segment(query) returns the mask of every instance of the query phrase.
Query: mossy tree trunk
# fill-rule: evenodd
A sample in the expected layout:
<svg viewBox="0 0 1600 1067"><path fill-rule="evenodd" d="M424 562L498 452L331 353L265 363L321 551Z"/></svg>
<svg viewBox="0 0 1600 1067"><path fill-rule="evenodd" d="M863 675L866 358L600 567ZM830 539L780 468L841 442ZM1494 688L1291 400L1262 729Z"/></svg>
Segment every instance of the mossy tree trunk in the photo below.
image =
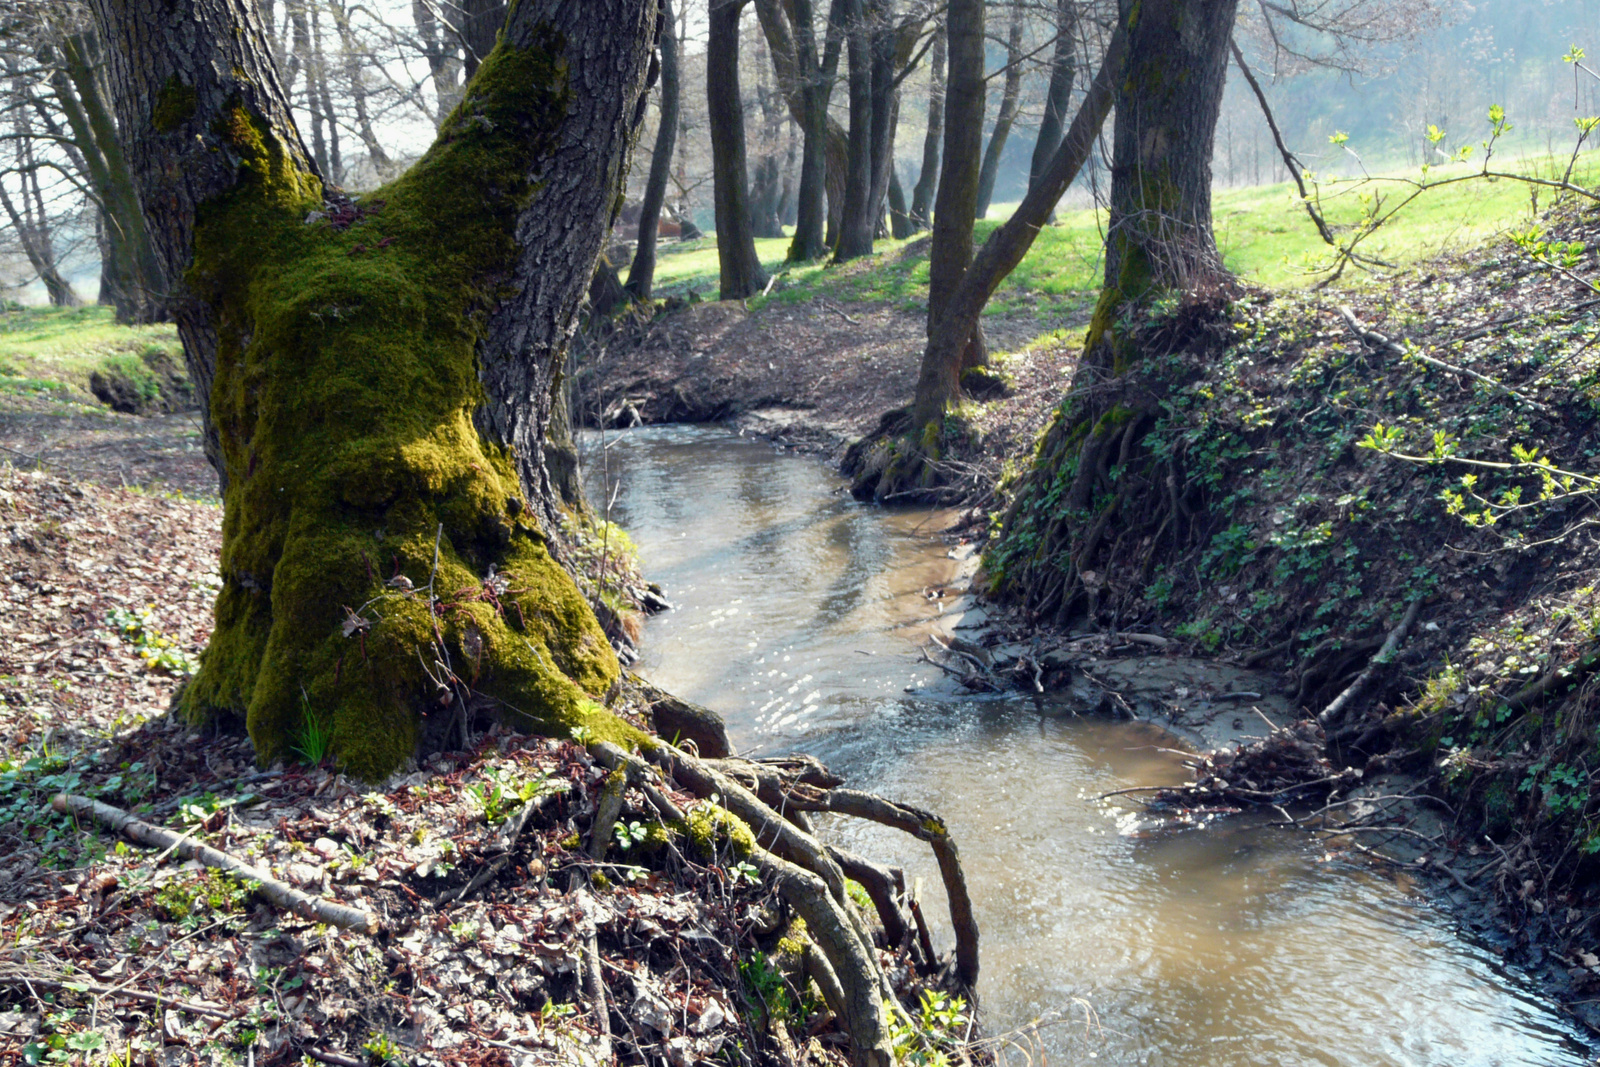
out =
<svg viewBox="0 0 1600 1067"><path fill-rule="evenodd" d="M990 560L1004 587L1036 611L1064 619L1085 608L1093 613L1106 582L1101 562L1108 546L1149 535L1145 574L1185 520L1186 485L1169 457L1156 457L1140 443L1159 415L1164 394L1183 377L1183 359L1205 359L1233 285L1217 251L1211 225L1211 159L1236 0L1122 0L1121 17L1129 38L1128 64L1117 94L1105 280L1074 380L1005 519L1003 535Z"/></svg>
<svg viewBox="0 0 1600 1067"><path fill-rule="evenodd" d="M746 0L711 0L708 14L709 30L706 58L708 123L712 143L714 200L720 275L720 300L742 299L759 293L768 279L755 250L749 203L746 142L739 74L739 22Z"/></svg>
<svg viewBox="0 0 1600 1067"><path fill-rule="evenodd" d="M629 734L601 705L619 670L593 614L549 549L559 511L542 455L557 373L619 191L644 101L656 0L521 0L429 152L403 176L357 203L328 192L294 126L256 6L248 0L92 0L119 122L152 240L174 285L171 303L206 420L206 448L223 481L224 538L214 635L182 704L192 721L242 714L263 762L289 757L310 723L331 730L331 755L351 773L380 777L475 712L493 712L531 729Z"/></svg>
<svg viewBox="0 0 1600 1067"><path fill-rule="evenodd" d="M795 231L787 257L792 262L804 262L823 257L828 249L825 243L828 118L827 111L832 78L823 68L817 45L811 0L793 0L794 79L798 81L803 113L798 120L803 135L801 168L796 215ZM772 22L782 27L786 16L777 0L758 0L764 29ZM781 67L779 52L769 43L776 69ZM784 77L779 69L779 82L782 87Z"/></svg>
<svg viewBox="0 0 1600 1067"><path fill-rule="evenodd" d="M949 9L950 85L945 174L941 179L930 264L929 331L910 417L885 420L886 434L853 447L846 464L855 481L851 490L860 499L912 498L937 499L946 479L941 463L949 438L946 420L957 413L963 400L962 378L973 369L972 352L981 348L980 315L996 289L1024 257L1056 203L1089 158L1115 97L1115 85L1127 53L1129 35L1121 27L1113 34L1101 66L1053 159L1010 218L992 233L975 257L970 254L973 211L976 198L976 136L967 135L968 171L954 176L953 148L959 143L963 115L972 114L958 72L972 64L981 85L982 40L981 25L969 52L969 12L962 3L952 2ZM950 219L958 211L964 211L965 227L954 226ZM957 242L965 233L965 251ZM981 119L981 100L974 110ZM947 209L947 190L954 207Z"/></svg>

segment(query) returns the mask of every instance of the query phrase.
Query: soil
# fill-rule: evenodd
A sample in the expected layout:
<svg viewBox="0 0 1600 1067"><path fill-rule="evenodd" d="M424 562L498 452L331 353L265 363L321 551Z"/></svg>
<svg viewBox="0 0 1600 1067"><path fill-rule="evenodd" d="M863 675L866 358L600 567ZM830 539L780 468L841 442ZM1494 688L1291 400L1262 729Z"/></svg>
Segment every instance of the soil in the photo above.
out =
<svg viewBox="0 0 1600 1067"><path fill-rule="evenodd" d="M782 443L839 456L850 442L868 433L885 413L911 403L926 331L925 313L878 303L847 303L815 298L801 303L772 303L750 312L739 302L694 303L663 314L642 328L622 331L585 358L576 383L577 403L583 425L615 427L645 423L726 421ZM1009 402L986 407L979 425L990 442L982 453L996 460L1032 438L1060 397L1077 355L1069 342L1030 343L1042 333L1074 323L1042 324L1033 315L987 316L982 323L991 352L1013 385Z"/></svg>

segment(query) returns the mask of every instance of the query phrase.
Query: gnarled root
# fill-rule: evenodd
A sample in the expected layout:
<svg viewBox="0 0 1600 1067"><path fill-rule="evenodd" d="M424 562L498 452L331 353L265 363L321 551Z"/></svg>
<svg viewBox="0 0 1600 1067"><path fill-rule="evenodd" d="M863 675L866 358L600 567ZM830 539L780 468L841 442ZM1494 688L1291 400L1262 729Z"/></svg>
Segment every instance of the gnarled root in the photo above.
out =
<svg viewBox="0 0 1600 1067"><path fill-rule="evenodd" d="M749 825L756 839L749 859L806 923L809 934L823 959L807 967L823 977L818 984L850 1034L856 1067L889 1067L893 1062L887 1012L896 1002L894 991L879 968L869 933L845 892L843 871L825 846L774 810L727 774L665 742L649 752L650 758L671 778L702 798L717 794L725 808ZM657 783L655 772L638 758L602 741L589 749L595 758L639 787L665 817L681 822L683 815Z"/></svg>

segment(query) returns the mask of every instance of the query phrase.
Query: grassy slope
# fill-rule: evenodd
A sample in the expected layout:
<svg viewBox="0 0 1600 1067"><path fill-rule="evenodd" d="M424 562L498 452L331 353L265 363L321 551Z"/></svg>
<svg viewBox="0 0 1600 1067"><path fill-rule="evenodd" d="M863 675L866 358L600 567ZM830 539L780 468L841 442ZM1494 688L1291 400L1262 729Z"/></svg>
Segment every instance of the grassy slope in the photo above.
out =
<svg viewBox="0 0 1600 1067"><path fill-rule="evenodd" d="M66 400L98 404L87 387L91 373L139 356L151 349L160 349L180 368L184 362L173 324L131 327L116 325L112 308L93 305L75 309L11 306L0 309L0 395L50 394Z"/></svg>
<svg viewBox="0 0 1600 1067"><path fill-rule="evenodd" d="M1291 182L1217 192L1213 208L1218 243L1229 267L1250 284L1273 288L1299 288L1320 279L1311 268L1326 260L1326 248L1307 217ZM1430 190L1361 246L1369 255L1398 264L1411 264L1445 252L1472 248L1511 228L1526 226L1531 216L1529 187L1520 183L1475 181ZM1031 309L1043 327L1052 328L1086 308L1099 285L1104 211L1082 209L1061 213L1056 225L1043 229L1026 258L998 290L986 314L1021 314ZM875 256L838 267L815 263L791 268L768 299L786 302L821 297L844 301L891 302L911 310L923 307L928 275L926 233L905 241L879 241ZM715 298L719 278L715 238L663 247L656 280L657 294ZM1415 176L1415 170L1380 176L1372 186L1332 185L1324 190L1326 216L1335 227L1348 226L1361 218L1363 193L1398 198L1406 192L1398 179ZM757 240L757 252L768 271L784 270L787 238ZM1507 164L1517 172L1559 175L1566 161L1540 157ZM976 229L980 243L1017 205L998 203ZM1600 154L1590 153L1574 177L1591 183L1600 178ZM1472 167L1435 167L1433 180L1470 172Z"/></svg>

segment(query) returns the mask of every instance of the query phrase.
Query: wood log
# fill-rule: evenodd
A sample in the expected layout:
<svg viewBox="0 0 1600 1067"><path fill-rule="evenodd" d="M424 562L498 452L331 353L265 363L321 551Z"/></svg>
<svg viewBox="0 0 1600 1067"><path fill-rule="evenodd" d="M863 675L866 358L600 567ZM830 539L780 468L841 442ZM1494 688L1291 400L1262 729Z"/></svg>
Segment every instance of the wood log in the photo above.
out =
<svg viewBox="0 0 1600 1067"><path fill-rule="evenodd" d="M343 905L304 893L273 877L268 872L220 851L191 840L188 836L143 822L125 811L86 797L64 793L55 795L51 803L56 812L90 818L135 842L149 847L167 849L186 859L192 859L207 867L222 870L257 883L257 891L272 904L305 918L346 929L376 933L381 925L377 915L364 909Z"/></svg>

